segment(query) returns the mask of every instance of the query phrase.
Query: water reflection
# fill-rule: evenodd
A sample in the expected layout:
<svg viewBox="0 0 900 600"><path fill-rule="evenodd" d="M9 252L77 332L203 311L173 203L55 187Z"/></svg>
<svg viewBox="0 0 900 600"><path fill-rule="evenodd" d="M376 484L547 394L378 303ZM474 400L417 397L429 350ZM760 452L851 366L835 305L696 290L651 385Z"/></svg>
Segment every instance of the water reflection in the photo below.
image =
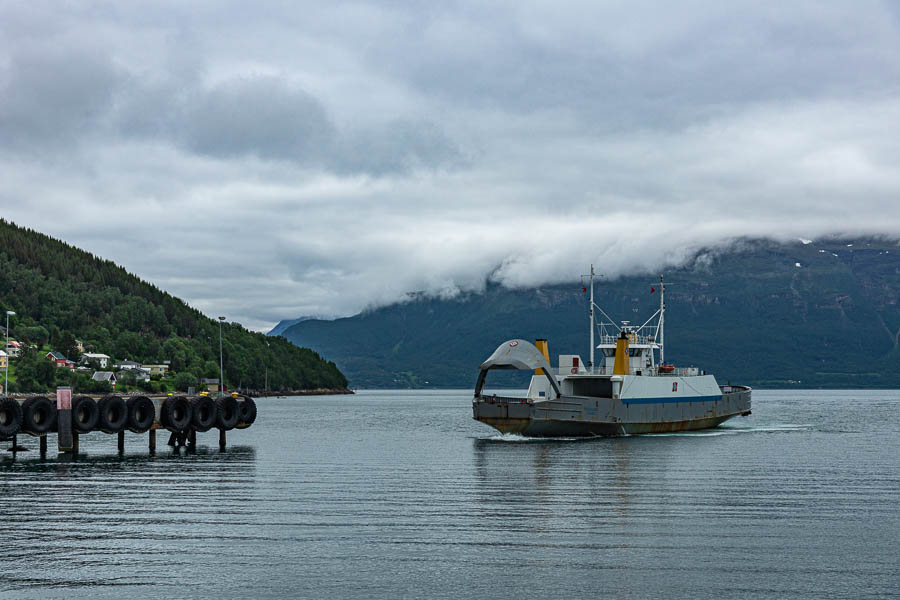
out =
<svg viewBox="0 0 900 600"><path fill-rule="evenodd" d="M473 458L474 472L481 504L486 507L515 507L528 510L536 518L556 519L564 515L571 516L572 505L585 504L590 507L585 515L590 519L600 515L626 521L629 517L629 509L635 492L632 480L632 463L636 452L640 453L640 448L632 438L599 438L579 440L546 440L528 439L512 441L494 438L473 439Z"/></svg>
<svg viewBox="0 0 900 600"><path fill-rule="evenodd" d="M256 460L256 450L254 446L228 446L224 451L215 448L202 446L194 448L164 446L155 453L143 452L115 454L99 451L81 451L77 454L50 452L43 456L34 451L18 452L8 452L0 455L0 473L5 468L11 468L17 465L26 470L32 469L39 470L38 466L47 464L68 465L79 463L90 465L145 463L186 460L200 456L202 462L251 462Z"/></svg>

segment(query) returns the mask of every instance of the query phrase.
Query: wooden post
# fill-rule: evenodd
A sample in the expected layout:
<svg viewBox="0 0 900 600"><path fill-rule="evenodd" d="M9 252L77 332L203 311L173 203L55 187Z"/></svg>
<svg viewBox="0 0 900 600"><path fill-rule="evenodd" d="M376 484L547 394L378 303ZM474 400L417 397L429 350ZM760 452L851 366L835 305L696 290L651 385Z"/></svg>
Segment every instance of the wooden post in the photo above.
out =
<svg viewBox="0 0 900 600"><path fill-rule="evenodd" d="M188 436L188 443L191 448L196 448L196 430L192 429L191 429Z"/></svg>
<svg viewBox="0 0 900 600"><path fill-rule="evenodd" d="M12 440L12 446L7 450L13 453L29 450L28 448L19 445L17 441L17 435L13 435Z"/></svg>
<svg viewBox="0 0 900 600"><path fill-rule="evenodd" d="M47 452L47 435L42 435L39 439L39 445L40 453L41 457L45 457Z"/></svg>
<svg viewBox="0 0 900 600"><path fill-rule="evenodd" d="M156 429L150 429L148 433L149 439L149 450L150 454L155 454L156 450Z"/></svg>
<svg viewBox="0 0 900 600"><path fill-rule="evenodd" d="M219 432L219 447L220 451L225 451L226 447L226 432L224 429L220 429Z"/></svg>
<svg viewBox="0 0 900 600"><path fill-rule="evenodd" d="M123 455L125 448L125 436L124 431L118 431L118 452Z"/></svg>
<svg viewBox="0 0 900 600"><path fill-rule="evenodd" d="M79 449L79 435L77 432L73 432L72 437L72 448L71 450L73 454L77 456Z"/></svg>
<svg viewBox="0 0 900 600"><path fill-rule="evenodd" d="M72 420L72 406L71 404L72 396L70 387L57 387L58 444L58 452L67 452L78 451L74 444L77 444L77 434L73 435Z"/></svg>

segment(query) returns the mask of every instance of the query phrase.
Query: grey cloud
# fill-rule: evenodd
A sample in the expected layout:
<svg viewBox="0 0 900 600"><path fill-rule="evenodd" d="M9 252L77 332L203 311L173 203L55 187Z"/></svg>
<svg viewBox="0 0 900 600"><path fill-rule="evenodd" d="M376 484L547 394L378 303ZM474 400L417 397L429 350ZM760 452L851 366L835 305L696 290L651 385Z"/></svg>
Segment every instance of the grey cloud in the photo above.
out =
<svg viewBox="0 0 900 600"><path fill-rule="evenodd" d="M376 129L357 130L345 133L341 138L334 154L333 163L338 171L347 173L362 172L374 174L404 173L420 169L460 167L465 161L462 151L443 131L432 122L425 120L396 119Z"/></svg>
<svg viewBox="0 0 900 600"><path fill-rule="evenodd" d="M121 80L121 75L107 58L96 51L49 46L18 49L10 54L0 77L0 133L4 140L3 149L73 143L85 136L94 136L103 125L104 119L112 104L114 93Z"/></svg>
<svg viewBox="0 0 900 600"><path fill-rule="evenodd" d="M320 162L330 154L335 135L334 127L321 103L303 91L290 88L274 77L257 77L233 80L222 83L209 90L201 90L187 97L182 132L187 146L193 151L208 155L225 157L252 154L260 157L292 160L302 163Z"/></svg>
<svg viewBox="0 0 900 600"><path fill-rule="evenodd" d="M480 2L335 4L199 3L108 5L8 4L0 8L0 203L4 217L56 236L113 260L212 314L226 314L256 328L303 314L334 316L405 297L411 289L441 294L480 289L488 279L514 287L569 280L593 261L607 275L662 269L740 236L807 237L838 232L897 234L900 230L898 150L900 102L896 93L900 48L896 10L880 2L857 6L800 2L782 5L637 2L568 5L522 2L493 5Z"/></svg>
<svg viewBox="0 0 900 600"><path fill-rule="evenodd" d="M869 5L869 11L850 5L822 5L818 3L794 3L790 9L761 10L758 4L741 2L715 5L706 2L663 5L656 3L584 3L570 10L525 1L509 8L483 4L416 13L417 22L400 43L384 46L375 59L399 77L412 80L418 88L451 102L479 108L502 106L504 110L530 112L562 107L579 115L583 125L601 133L637 127L674 128L728 113L734 106L811 97L824 93L852 97L864 93L884 93L886 81L896 81L900 71L900 39L883 4Z"/></svg>
<svg viewBox="0 0 900 600"><path fill-rule="evenodd" d="M179 89L170 84L123 90L118 107L119 127L124 134L176 143L196 154L225 159L248 156L289 161L305 168L319 168L345 174L365 173L377 176L420 169L453 168L461 164L462 154L458 147L434 122L424 119L396 118L382 124L353 123L339 128L321 101L273 76L247 76L221 82L209 89L199 87Z"/></svg>

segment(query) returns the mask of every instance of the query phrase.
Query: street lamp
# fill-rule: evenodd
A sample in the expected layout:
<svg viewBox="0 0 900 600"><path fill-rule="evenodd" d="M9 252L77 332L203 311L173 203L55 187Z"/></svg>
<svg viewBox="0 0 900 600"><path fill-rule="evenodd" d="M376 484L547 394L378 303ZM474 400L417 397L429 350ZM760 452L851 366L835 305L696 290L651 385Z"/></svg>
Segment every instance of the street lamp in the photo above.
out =
<svg viewBox="0 0 900 600"><path fill-rule="evenodd" d="M3 390L4 394L8 394L8 380L9 358L10 360L9 351L9 316L17 314L13 311L6 310L6 345L5 350L6 354L5 373L5 381Z"/></svg>
<svg viewBox="0 0 900 600"><path fill-rule="evenodd" d="M224 373L223 362L222 339L222 323L225 319L224 315L218 317L219 322L220 344L220 395L224 395Z"/></svg>

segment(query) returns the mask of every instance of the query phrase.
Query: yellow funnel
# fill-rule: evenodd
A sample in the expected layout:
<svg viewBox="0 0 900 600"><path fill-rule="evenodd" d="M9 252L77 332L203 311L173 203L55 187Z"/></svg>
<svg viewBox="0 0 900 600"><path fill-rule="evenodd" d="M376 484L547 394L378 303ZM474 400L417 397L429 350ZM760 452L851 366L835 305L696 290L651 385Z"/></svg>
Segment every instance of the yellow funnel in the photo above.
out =
<svg viewBox="0 0 900 600"><path fill-rule="evenodd" d="M541 352L549 364L549 350L548 341L545 339L537 339L535 343L536 348ZM545 371L541 368L535 369L535 375L543 375Z"/></svg>
<svg viewBox="0 0 900 600"><path fill-rule="evenodd" d="M628 352L629 344L629 336L623 331L617 340L614 365L613 370L613 375L630 375L630 364Z"/></svg>

